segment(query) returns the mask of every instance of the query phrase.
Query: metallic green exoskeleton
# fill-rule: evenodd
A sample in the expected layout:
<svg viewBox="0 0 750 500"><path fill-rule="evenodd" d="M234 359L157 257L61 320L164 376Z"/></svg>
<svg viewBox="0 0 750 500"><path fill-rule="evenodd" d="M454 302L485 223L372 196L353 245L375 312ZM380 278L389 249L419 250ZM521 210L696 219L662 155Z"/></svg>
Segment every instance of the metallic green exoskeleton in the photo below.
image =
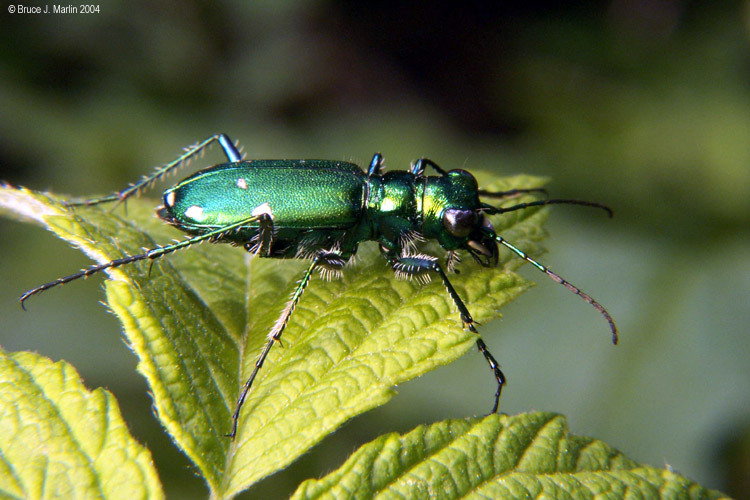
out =
<svg viewBox="0 0 750 500"><path fill-rule="evenodd" d="M417 253L416 242L435 239L447 253L445 269L450 272L458 260L457 251L466 251L480 264L486 267L497 265L499 243L539 269L596 308L607 319L615 344L618 333L611 316L598 302L496 234L487 216L535 206L554 204L578 204L604 209L611 216L611 209L597 203L563 199L546 199L500 208L481 202L480 197L500 198L544 190L534 189L488 192L480 189L473 175L463 170L446 171L427 159L418 159L408 171L383 172L383 156L375 154L366 172L352 163L324 160L244 160L238 149L225 134L217 134L187 149L184 154L124 190L110 196L66 204L73 207L125 200L182 165L217 141L221 146L229 162L202 170L166 190L157 213L161 219L191 236L185 240L91 267L28 291L20 299L22 307L26 299L49 288L111 268L141 260L154 259L202 241L240 245L261 257L310 259L310 263L287 305L268 335L268 340L238 399L229 436L235 437L241 407L271 348L280 338L315 269L326 275L337 275L364 241L377 241L383 256L399 276L427 280L430 272L438 275L457 308L465 328L477 333L471 314L451 284L443 267L434 256ZM498 383L491 412L496 412L505 377L482 339L477 338L477 345L489 364ZM432 168L438 175L424 175L427 167Z"/></svg>

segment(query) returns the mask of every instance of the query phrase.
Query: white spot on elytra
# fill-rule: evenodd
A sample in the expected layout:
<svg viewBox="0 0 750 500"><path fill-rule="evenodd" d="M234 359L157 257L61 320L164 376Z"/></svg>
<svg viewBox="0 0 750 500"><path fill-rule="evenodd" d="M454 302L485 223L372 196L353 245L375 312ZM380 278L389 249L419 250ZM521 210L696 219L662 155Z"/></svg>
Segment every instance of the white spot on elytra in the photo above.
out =
<svg viewBox="0 0 750 500"><path fill-rule="evenodd" d="M172 207L174 206L175 198L175 193L172 191L167 194L165 198L165 202L168 207Z"/></svg>
<svg viewBox="0 0 750 500"><path fill-rule="evenodd" d="M204 212L202 207L194 205L186 209L184 214L188 218L198 221L202 220L204 216Z"/></svg>
<svg viewBox="0 0 750 500"><path fill-rule="evenodd" d="M243 189L247 189L247 187L248 187L245 179L243 178L239 178L236 183L239 188Z"/></svg>
<svg viewBox="0 0 750 500"><path fill-rule="evenodd" d="M270 206L267 202L260 205L253 210L251 214L253 216L257 216L265 214L269 215L273 220L273 214Z"/></svg>

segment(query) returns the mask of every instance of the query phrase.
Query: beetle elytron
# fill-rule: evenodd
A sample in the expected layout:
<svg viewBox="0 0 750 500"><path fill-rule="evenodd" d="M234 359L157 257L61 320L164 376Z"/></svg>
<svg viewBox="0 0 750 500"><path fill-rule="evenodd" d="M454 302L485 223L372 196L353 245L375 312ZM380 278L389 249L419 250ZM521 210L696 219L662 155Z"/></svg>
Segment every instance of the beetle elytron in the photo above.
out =
<svg viewBox="0 0 750 500"><path fill-rule="evenodd" d="M495 232L487 217L529 207L553 204L576 204L601 208L611 216L612 210L598 203L564 199L546 199L500 208L481 202L480 197L502 198L530 192L545 192L541 189L523 189L489 193L480 189L473 175L463 170L446 171L428 159L418 159L408 171L383 172L383 156L375 154L366 172L351 163L323 160L244 160L239 150L226 134L217 134L188 148L181 156L121 191L110 196L70 203L66 206L89 206L107 202L123 201L184 164L218 141L229 162L202 170L166 190L163 196L164 205L157 210L158 217L191 236L185 240L91 267L30 290L20 298L21 306L31 296L53 287L112 268L147 259L152 260L202 241L242 245L248 251L267 258L306 258L310 263L292 296L268 335L268 340L238 398L229 435L234 438L242 405L271 348L280 338L314 271L318 269L325 275L338 275L363 241L377 241L386 260L399 277L416 277L424 282L431 272L438 275L457 308L464 327L476 333L475 323L466 306L451 284L443 267L434 256L416 253L415 242L434 239L447 251L446 270L451 271L458 260L457 250L464 250L483 267L495 266L498 262L498 244L503 245L596 308L608 322L613 341L617 344L617 329L609 313L594 299L518 249ZM505 376L479 336L475 342L492 369L497 385L492 412L496 412ZM426 167L432 168L438 175L425 176Z"/></svg>

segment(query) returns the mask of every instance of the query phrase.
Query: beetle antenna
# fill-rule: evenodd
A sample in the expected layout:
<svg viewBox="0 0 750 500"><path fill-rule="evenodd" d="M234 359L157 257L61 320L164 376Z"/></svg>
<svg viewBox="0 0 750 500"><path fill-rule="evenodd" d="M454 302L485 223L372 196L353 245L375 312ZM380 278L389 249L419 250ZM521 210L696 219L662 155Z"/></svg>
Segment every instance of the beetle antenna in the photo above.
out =
<svg viewBox="0 0 750 500"><path fill-rule="evenodd" d="M613 213L612 209L605 205L599 203L573 199L547 199L513 205L508 207L495 207L490 205L484 204L479 210L490 215L504 213L527 208L536 206L540 206L556 204L563 204L587 206L604 210L611 219L613 217Z"/></svg>
<svg viewBox="0 0 750 500"><path fill-rule="evenodd" d="M533 193L540 193L547 197L549 192L544 188L529 188L527 189L513 189L505 191L496 192L492 192L483 190L479 190L478 193L481 196L489 197L494 198L508 198L517 196L522 194Z"/></svg>
<svg viewBox="0 0 750 500"><path fill-rule="evenodd" d="M533 265L538 269L546 274L555 281L561 284L598 310L608 323L612 336L613 345L618 343L618 331L613 319L607 310L597 301L574 285L564 279L545 266L528 256L526 253L512 245L503 238L492 231L486 231L487 235L493 238L499 243L507 248L520 257Z"/></svg>

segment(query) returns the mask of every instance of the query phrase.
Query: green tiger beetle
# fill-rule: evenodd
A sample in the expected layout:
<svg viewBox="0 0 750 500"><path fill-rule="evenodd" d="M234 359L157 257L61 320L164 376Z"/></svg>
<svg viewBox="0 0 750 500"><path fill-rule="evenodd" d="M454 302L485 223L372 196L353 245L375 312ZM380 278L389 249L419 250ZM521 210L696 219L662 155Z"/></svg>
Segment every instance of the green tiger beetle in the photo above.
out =
<svg viewBox="0 0 750 500"><path fill-rule="evenodd" d="M268 340L240 394L235 407L230 437L235 438L240 411L252 384L274 344L278 342L315 269L326 277L338 275L364 241L376 241L384 258L399 277L414 277L427 282L430 272L438 275L458 310L464 328L478 334L471 314L451 283L446 272L455 272L459 249L465 251L481 266L488 267L498 265L498 244L502 245L583 299L601 313L609 324L613 342L617 344L617 329L611 316L601 304L496 233L486 216L552 204L573 204L601 208L612 217L612 211L602 204L572 199L545 199L503 207L483 203L480 198L508 198L527 193L546 193L545 189L517 189L499 192L480 190L474 176L465 170L445 170L429 159L418 159L408 171L383 172L384 158L378 153L374 155L366 171L351 163L327 160L245 160L236 144L226 134L217 134L186 149L182 155L114 195L77 202L66 202L67 207L90 206L108 202L122 202L188 162L215 143L221 146L228 162L199 171L164 192L163 205L157 209L158 218L190 235L184 240L90 267L27 291L20 298L21 306L30 297L50 288L112 268L143 260L153 260L203 241L241 245L249 252L265 258L307 258L310 263L287 304L268 334ZM497 382L492 413L496 413L505 378L497 361L479 336L475 344L487 361ZM433 256L416 252L416 243L435 239L447 253L445 267ZM424 175L427 167L435 171L435 176Z"/></svg>

